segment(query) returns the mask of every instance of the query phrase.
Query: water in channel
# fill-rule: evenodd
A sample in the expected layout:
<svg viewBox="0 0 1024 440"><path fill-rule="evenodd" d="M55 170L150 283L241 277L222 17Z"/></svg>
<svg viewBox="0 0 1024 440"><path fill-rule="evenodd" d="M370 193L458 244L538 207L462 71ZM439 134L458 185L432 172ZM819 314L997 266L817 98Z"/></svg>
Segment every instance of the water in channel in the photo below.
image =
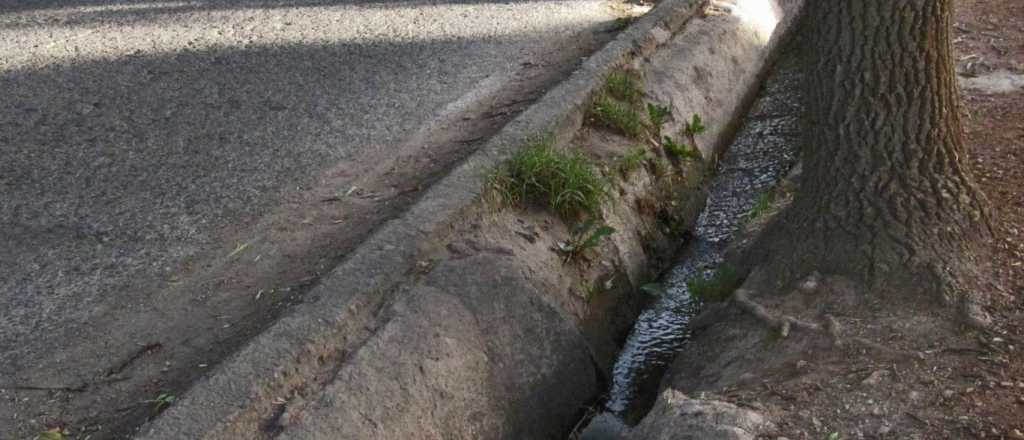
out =
<svg viewBox="0 0 1024 440"><path fill-rule="evenodd" d="M718 171L713 179L705 209L698 219L692 242L683 253L680 262L660 280L665 292L639 316L614 366L612 386L605 406L607 411L631 424L636 422L649 407L663 375L677 353L684 348L689 337L688 322L700 309L699 301L690 296L686 283L697 276L708 277L721 265L724 251L748 214L762 195L779 182L796 162L798 152L799 82L796 54L791 51L783 55L768 78L731 146L720 162Z"/></svg>

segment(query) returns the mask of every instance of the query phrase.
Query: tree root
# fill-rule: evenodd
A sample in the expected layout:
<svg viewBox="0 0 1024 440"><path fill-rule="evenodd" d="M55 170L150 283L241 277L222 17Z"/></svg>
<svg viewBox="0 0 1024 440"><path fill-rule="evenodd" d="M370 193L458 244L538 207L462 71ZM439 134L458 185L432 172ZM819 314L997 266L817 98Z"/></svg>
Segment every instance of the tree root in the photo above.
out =
<svg viewBox="0 0 1024 440"><path fill-rule="evenodd" d="M770 312L763 306L750 299L751 290L741 288L736 290L732 299L732 304L753 317L767 327L778 332L783 338L788 337L793 329L823 334L829 337L834 347L843 347L844 340L841 336L841 329L838 320L832 315L824 314L824 323L820 324L802 320L789 315L777 315ZM865 347L897 357L918 358L916 354L900 350L893 349L872 341L859 337L849 337L848 340Z"/></svg>
<svg viewBox="0 0 1024 440"><path fill-rule="evenodd" d="M737 307L751 315L768 327L779 332L782 337L788 337L792 329L816 332L826 332L833 337L833 342L840 346L841 342L838 338L838 322L830 315L826 315L826 321L825 325L804 321L789 315L777 316L771 313L764 307L756 303L749 298L750 290L740 288L734 293L733 302Z"/></svg>

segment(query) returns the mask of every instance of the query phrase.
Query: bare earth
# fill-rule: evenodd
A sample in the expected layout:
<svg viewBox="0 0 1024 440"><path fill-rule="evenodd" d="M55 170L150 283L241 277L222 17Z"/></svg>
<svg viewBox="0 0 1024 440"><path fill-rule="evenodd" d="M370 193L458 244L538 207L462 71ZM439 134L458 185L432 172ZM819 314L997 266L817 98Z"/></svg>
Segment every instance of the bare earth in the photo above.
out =
<svg viewBox="0 0 1024 440"><path fill-rule="evenodd" d="M985 309L994 319L994 329L982 332L960 325L951 311L937 311L924 302L895 304L884 295L864 295L846 280L830 277L820 278L813 288L797 289L786 295L763 295L754 299L769 310L810 320L829 314L837 317L841 346L812 333L795 331L786 338L768 335L761 324L733 308L723 308L720 317L726 324L696 324L696 333L711 328L680 356L666 385L683 393L721 399L766 414L777 425L765 439L960 439L975 438L1024 440L1024 88L996 78L1019 78L1024 72L1024 3L1016 0L958 0L954 38L959 73L963 81L980 80L987 87L962 87L963 111L972 168L993 209L996 238L992 241L991 279L974 287L986 303Z"/></svg>

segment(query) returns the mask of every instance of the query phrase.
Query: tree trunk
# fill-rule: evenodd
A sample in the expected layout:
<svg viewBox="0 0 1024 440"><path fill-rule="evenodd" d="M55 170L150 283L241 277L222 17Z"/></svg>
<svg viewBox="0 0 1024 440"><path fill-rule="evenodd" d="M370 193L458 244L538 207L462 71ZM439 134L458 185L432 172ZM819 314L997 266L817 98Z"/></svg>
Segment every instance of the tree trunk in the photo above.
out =
<svg viewBox="0 0 1024 440"><path fill-rule="evenodd" d="M850 275L877 285L887 285L896 277L902 286L913 285L932 290L936 281L944 291L973 255L974 244L990 235L985 199L973 182L967 168L959 110L959 101L950 43L951 0L818 0L809 2L805 45L809 54L805 90L806 117L803 172L794 202L769 235L771 258L782 261L785 267L806 273L812 270Z"/></svg>

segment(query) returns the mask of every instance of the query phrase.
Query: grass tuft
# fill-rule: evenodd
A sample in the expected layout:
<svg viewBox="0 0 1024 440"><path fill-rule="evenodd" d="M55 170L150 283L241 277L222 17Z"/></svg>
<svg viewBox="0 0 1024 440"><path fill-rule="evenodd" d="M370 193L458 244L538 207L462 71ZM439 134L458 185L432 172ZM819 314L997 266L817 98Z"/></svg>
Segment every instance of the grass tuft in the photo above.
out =
<svg viewBox="0 0 1024 440"><path fill-rule="evenodd" d="M609 94L602 94L597 97L594 103L592 110L593 115L604 125L632 138L639 138L643 133L645 126L640 114L636 110L633 106L625 102L614 99Z"/></svg>
<svg viewBox="0 0 1024 440"><path fill-rule="evenodd" d="M641 80L634 71L626 70L617 70L608 74L603 87L597 94L592 105L591 111L592 117L602 124L627 136L634 138L638 138L645 132L646 126L640 111L643 92Z"/></svg>
<svg viewBox="0 0 1024 440"><path fill-rule="evenodd" d="M606 78L604 90L608 95L633 105L639 104L642 98L643 92L642 83L637 74L630 70L616 70L608 74Z"/></svg>
<svg viewBox="0 0 1024 440"><path fill-rule="evenodd" d="M738 272L730 266L722 266L709 277L705 278L701 274L686 282L687 288L692 296L699 299L704 302L720 302L726 299L739 287L741 280Z"/></svg>
<svg viewBox="0 0 1024 440"><path fill-rule="evenodd" d="M567 153L555 150L548 140L532 142L494 171L488 179L488 186L499 195L503 202L512 205L519 205L525 203L542 203L565 218L574 218L585 213L599 214L602 203L608 198L608 185L590 159L579 153Z"/></svg>
<svg viewBox="0 0 1024 440"><path fill-rule="evenodd" d="M642 147L636 147L635 149L617 159L614 165L615 169L623 178L627 178L635 171L641 168L646 160L648 159L648 152Z"/></svg>

